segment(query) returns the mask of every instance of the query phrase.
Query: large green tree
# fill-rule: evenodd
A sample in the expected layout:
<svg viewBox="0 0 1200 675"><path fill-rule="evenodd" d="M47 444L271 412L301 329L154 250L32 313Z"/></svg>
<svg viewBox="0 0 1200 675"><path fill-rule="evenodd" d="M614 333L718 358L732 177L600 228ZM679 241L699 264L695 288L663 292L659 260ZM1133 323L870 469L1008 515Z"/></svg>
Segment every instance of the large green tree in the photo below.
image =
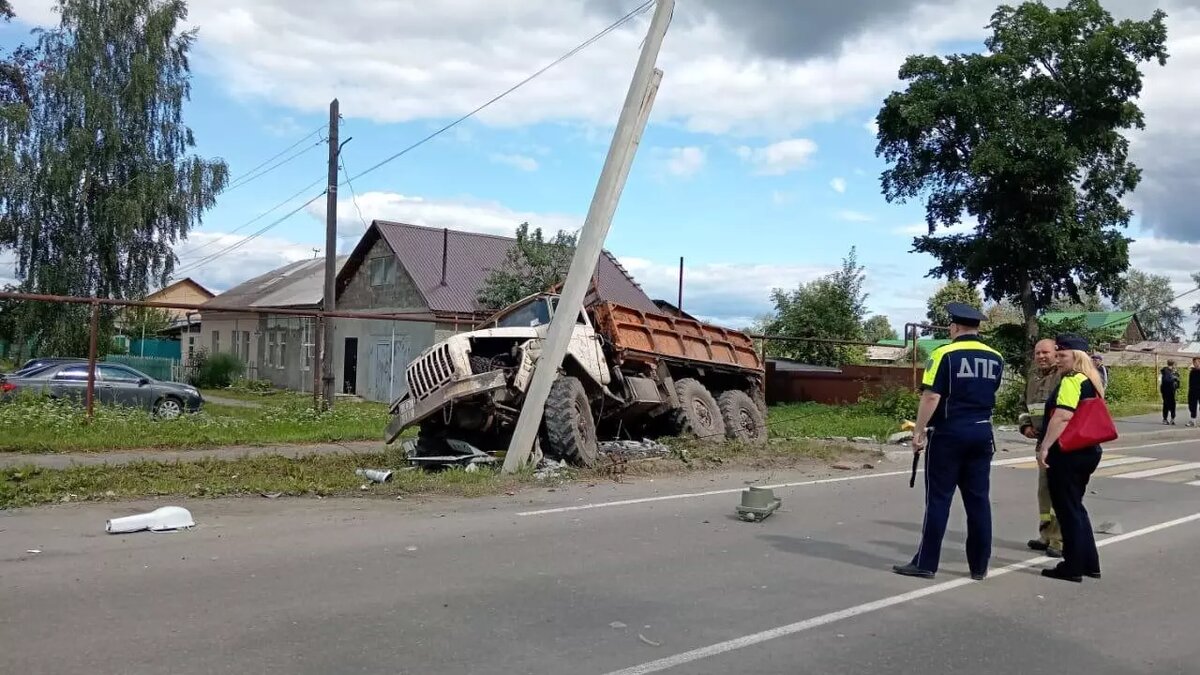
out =
<svg viewBox="0 0 1200 675"><path fill-rule="evenodd" d="M927 301L927 312L926 317L931 325L947 327L950 323L950 318L945 306L950 303L961 303L983 311L983 300L978 290L973 286L961 280L952 279L940 287ZM930 332L936 337L944 339L949 336L948 330L940 329Z"/></svg>
<svg viewBox="0 0 1200 675"><path fill-rule="evenodd" d="M530 295L545 291L564 281L569 270L576 246L576 234L560 231L547 240L540 227L531 230L529 223L523 223L517 227L515 244L508 252L503 263L499 268L491 270L478 294L478 300L485 309L500 309Z"/></svg>
<svg viewBox="0 0 1200 675"><path fill-rule="evenodd" d="M1143 114L1135 102L1142 88L1141 63L1167 60L1165 13L1156 10L1146 21L1115 21L1097 0L1072 0L1057 10L1035 2L999 7L992 16L986 53L909 57L898 74L908 87L887 97L878 115L878 153L891 165L880 177L884 197L891 202L924 198L929 234L914 239L914 251L931 254L938 262L930 276L959 277L982 289L988 300L1013 299L1022 310L1028 339L1037 334L1037 313L1058 298L1099 290L1111 296L1119 290L1121 273L1128 267L1128 240L1122 232L1132 215L1121 200L1139 184L1140 170L1129 161L1127 130L1144 128ZM972 233L939 236L937 228L953 226L969 216L978 222Z"/></svg>
<svg viewBox="0 0 1200 675"><path fill-rule="evenodd" d="M35 51L37 67L28 85L30 105L25 119L4 118L2 134L15 140L17 152L11 175L0 187L0 246L14 250L22 290L49 294L127 298L141 297L151 288L165 283L175 267L173 244L186 237L227 182L227 165L194 155L195 138L183 119L183 108L190 94L189 53L197 33L180 30L188 11L183 0L58 0L60 26L40 33ZM36 337L43 353L82 354L87 343L86 309L40 303L23 303L18 322L23 333ZM106 335L116 312L104 312Z"/></svg>
<svg viewBox="0 0 1200 675"><path fill-rule="evenodd" d="M894 340L899 338L898 333L885 315L875 315L867 319L863 324L863 333L864 341L869 342L878 342L884 340Z"/></svg>
<svg viewBox="0 0 1200 675"><path fill-rule="evenodd" d="M1166 341L1182 336L1184 332L1183 324L1184 318L1184 311L1175 305L1170 279L1166 276L1150 274L1134 269L1126 275L1124 286L1117 304L1120 310L1137 312L1138 319L1148 339Z"/></svg>
<svg viewBox="0 0 1200 675"><path fill-rule="evenodd" d="M1197 302L1191 309L1192 314L1196 316L1196 329L1193 339L1200 342L1200 302ZM1200 271L1192 274L1192 280L1196 287L1200 289Z"/></svg>
<svg viewBox="0 0 1200 675"><path fill-rule="evenodd" d="M800 286L792 291L774 290L772 298L775 308L774 318L767 327L767 332L774 335L856 341L864 341L863 320L865 316L864 268L858 264L856 250L852 248L838 271ZM865 356L863 347L799 341L769 341L768 350L771 354L793 358L815 365L837 366L841 364L861 362Z"/></svg>

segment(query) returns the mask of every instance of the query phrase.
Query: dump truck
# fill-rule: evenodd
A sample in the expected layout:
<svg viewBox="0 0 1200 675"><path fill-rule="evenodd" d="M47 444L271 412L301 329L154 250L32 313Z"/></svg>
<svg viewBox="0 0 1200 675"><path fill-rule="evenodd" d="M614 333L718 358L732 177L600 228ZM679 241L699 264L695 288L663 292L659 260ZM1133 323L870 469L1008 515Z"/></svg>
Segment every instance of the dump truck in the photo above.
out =
<svg viewBox="0 0 1200 675"><path fill-rule="evenodd" d="M545 405L539 440L543 455L583 466L593 466L599 457L598 439L645 438L674 435L713 440L727 439L750 443L766 442L764 365L749 335L682 317L644 311L610 302L590 302L578 316L565 357ZM406 371L406 391L390 405L391 419L385 438L390 443L408 428L419 427L415 453L443 453L446 438L464 442L489 452L507 448L560 297L541 292L498 312L476 330L455 335L430 347L410 363Z"/></svg>

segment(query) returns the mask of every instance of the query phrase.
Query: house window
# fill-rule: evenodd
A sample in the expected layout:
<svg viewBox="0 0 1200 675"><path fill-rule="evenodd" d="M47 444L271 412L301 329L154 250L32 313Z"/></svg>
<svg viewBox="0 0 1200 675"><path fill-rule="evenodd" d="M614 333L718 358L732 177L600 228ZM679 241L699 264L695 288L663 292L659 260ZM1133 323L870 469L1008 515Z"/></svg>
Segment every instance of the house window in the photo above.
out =
<svg viewBox="0 0 1200 675"><path fill-rule="evenodd" d="M211 339L211 353L216 354L220 352L220 335L219 331L213 331Z"/></svg>
<svg viewBox="0 0 1200 675"><path fill-rule="evenodd" d="M286 369L287 359L287 353L286 349L287 337L287 331L285 327L278 330L278 335L277 339L279 356L277 364L277 368L281 370Z"/></svg>
<svg viewBox="0 0 1200 675"><path fill-rule="evenodd" d="M376 258L369 260L369 273L371 286L379 286L388 285L394 283L395 271L395 259L389 256Z"/></svg>
<svg viewBox="0 0 1200 675"><path fill-rule="evenodd" d="M313 362L315 349L313 319L303 319L302 324L302 369L306 371L311 370Z"/></svg>
<svg viewBox="0 0 1200 675"><path fill-rule="evenodd" d="M241 342L240 357L244 362L249 363L250 359L250 339L251 335L249 331L243 331L241 334Z"/></svg>
<svg viewBox="0 0 1200 675"><path fill-rule="evenodd" d="M267 344L266 365L270 367L275 366L278 361L278 351L277 336L276 332L272 330L267 332Z"/></svg>

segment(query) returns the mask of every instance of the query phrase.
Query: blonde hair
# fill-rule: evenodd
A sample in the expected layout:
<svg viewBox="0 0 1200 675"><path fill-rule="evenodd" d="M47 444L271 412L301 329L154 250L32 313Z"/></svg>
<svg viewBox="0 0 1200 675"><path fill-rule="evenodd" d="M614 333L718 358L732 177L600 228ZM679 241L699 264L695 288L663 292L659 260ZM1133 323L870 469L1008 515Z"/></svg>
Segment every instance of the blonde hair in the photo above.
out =
<svg viewBox="0 0 1200 675"><path fill-rule="evenodd" d="M1093 385L1099 397L1104 398L1105 394L1105 389L1100 374L1093 361L1091 356L1086 352L1078 350L1071 350L1072 356L1072 370L1079 373L1084 374Z"/></svg>

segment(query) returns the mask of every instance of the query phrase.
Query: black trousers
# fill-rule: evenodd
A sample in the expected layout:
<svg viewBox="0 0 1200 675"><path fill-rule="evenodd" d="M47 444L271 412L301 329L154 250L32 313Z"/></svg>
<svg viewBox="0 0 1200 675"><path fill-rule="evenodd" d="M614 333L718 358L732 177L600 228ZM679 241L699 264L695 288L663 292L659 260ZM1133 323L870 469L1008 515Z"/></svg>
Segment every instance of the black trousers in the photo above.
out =
<svg viewBox="0 0 1200 675"><path fill-rule="evenodd" d="M1091 521L1083 501L1090 478L1100 461L1102 454L1100 449L1064 453L1053 447L1048 457L1047 479L1052 502L1060 525L1063 543L1063 570L1071 574L1078 575L1100 572L1099 558Z"/></svg>
<svg viewBox="0 0 1200 675"><path fill-rule="evenodd" d="M1191 419L1196 420L1198 413L1198 409L1200 409L1200 391L1196 391L1189 389L1188 396L1188 406Z"/></svg>
<svg viewBox="0 0 1200 675"><path fill-rule="evenodd" d="M1169 419L1174 420L1176 416L1176 395L1174 391L1162 391L1161 393L1163 401L1163 420L1166 421Z"/></svg>

